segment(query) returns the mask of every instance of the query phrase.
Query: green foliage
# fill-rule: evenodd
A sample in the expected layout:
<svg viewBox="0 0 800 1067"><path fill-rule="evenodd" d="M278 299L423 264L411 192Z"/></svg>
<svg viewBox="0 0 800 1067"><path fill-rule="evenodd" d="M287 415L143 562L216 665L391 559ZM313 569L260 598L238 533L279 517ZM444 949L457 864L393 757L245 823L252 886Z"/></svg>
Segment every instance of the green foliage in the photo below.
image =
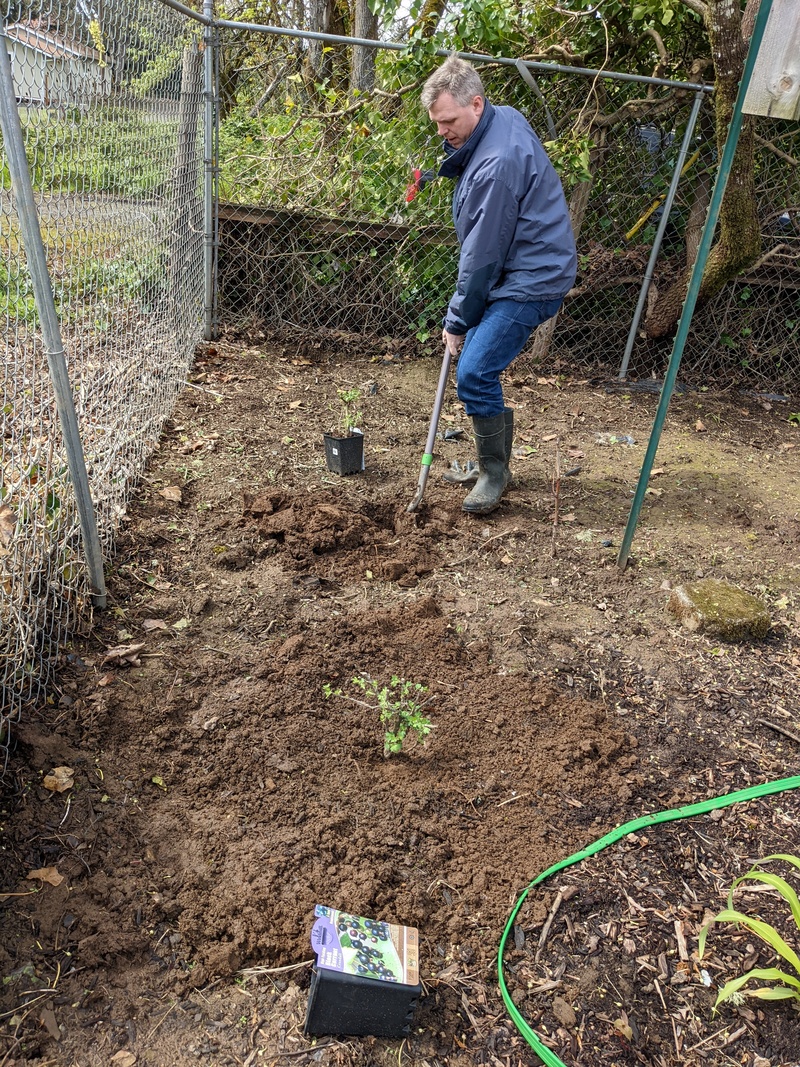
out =
<svg viewBox="0 0 800 1067"><path fill-rule="evenodd" d="M598 7L596 0L569 0L566 5L560 4L555 12L547 5L535 5L534 10L534 35L540 45L547 41L558 43L567 32L572 51L583 56L587 65L609 67L631 73L650 75L658 55L651 37L641 31L652 28L659 34L669 55L675 57L669 71L664 72L664 76L683 76L687 74L685 58L707 53L708 49L702 17L679 0L638 0L632 5L626 0L606 0ZM567 8L584 17L574 17L565 26L565 12Z"/></svg>
<svg viewBox="0 0 800 1067"><path fill-rule="evenodd" d="M345 96L321 85L326 95L318 110L303 113L293 99L285 113L269 113L253 118L244 104L234 109L220 127L220 198L229 202L265 203L295 211L314 208L333 215L383 221L393 211L414 221L449 224L449 189L436 182L407 206L404 194L414 166L435 166L440 150L433 137L420 146L421 112L410 121L407 116L384 115L374 100L366 99L342 120L341 111L350 103Z"/></svg>
<svg viewBox="0 0 800 1067"><path fill-rule="evenodd" d="M791 412L788 417L788 422L795 425L800 425L800 412Z"/></svg>
<svg viewBox="0 0 800 1067"><path fill-rule="evenodd" d="M339 427L345 436L350 436L355 428L364 421L362 412L357 410L357 405L362 396L360 388L355 387L350 389L338 388L337 393L340 404Z"/></svg>
<svg viewBox="0 0 800 1067"><path fill-rule="evenodd" d="M484 52L509 55L519 54L526 44L527 32L519 9L505 0L463 0L453 8L440 29L446 41L459 50Z"/></svg>
<svg viewBox="0 0 800 1067"><path fill-rule="evenodd" d="M174 160L177 122L153 118L143 110L120 107L98 107L86 112L75 110L62 118L31 108L22 113L24 139L34 187L37 191L56 192L108 192L132 196L149 195L165 190Z"/></svg>
<svg viewBox="0 0 800 1067"><path fill-rule="evenodd" d="M32 285L28 271L23 269L18 260L8 263L5 258L0 258L0 315L36 326L38 319Z"/></svg>
<svg viewBox="0 0 800 1067"><path fill-rule="evenodd" d="M380 723L385 726L384 743L384 753L386 757L401 752L408 733L413 733L422 745L433 728L433 723L423 713L423 708L432 698L420 699L429 690L419 683L410 682L394 675L388 685L382 686L369 676L356 676L351 679L351 684L357 687L370 699L371 703L349 696L327 684L322 687L326 698L339 697L363 707L379 712Z"/></svg>
<svg viewBox="0 0 800 1067"><path fill-rule="evenodd" d="M74 257L64 278L54 291L60 316L70 322L90 309L97 329L110 329L115 321L115 305L137 303L144 311L152 311L163 296L167 283L166 252L161 247L142 252L122 249L114 257Z"/></svg>
<svg viewBox="0 0 800 1067"><path fill-rule="evenodd" d="M324 99L311 102L302 99L300 87L290 89L297 104L284 113L265 113L254 118L243 101L220 125L220 196L223 201L265 205L288 212L285 220L278 220L274 233L287 236L305 277L324 289L322 300L341 298L340 305L348 304L349 286L358 285L363 277L378 279L385 300L423 343L435 330L453 287L458 257L450 212L452 182L432 181L410 203L404 198L414 168L436 170L441 148L416 100L408 100L398 112L368 97L358 107L326 86ZM326 216L353 222L353 233L332 237L319 229L318 221ZM365 238L360 226L371 221L386 227L386 233Z"/></svg>
<svg viewBox="0 0 800 1067"><path fill-rule="evenodd" d="M781 1000L792 999L800 1002L800 958L797 953L770 924L733 908L733 896L737 887L746 881L756 881L775 890L788 904L795 925L800 931L800 900L795 890L784 878L761 869L762 865L774 860L781 860L800 870L800 857L786 854L774 854L756 862L746 874L734 880L728 894L728 906L703 927L699 935L698 954L702 959L711 922L732 922L744 927L767 944L783 960L792 968L793 974L775 967L753 969L743 975L729 981L719 990L714 1010L725 1001L743 994L763 1000ZM753 989L743 989L753 979L773 984Z"/></svg>
<svg viewBox="0 0 800 1067"><path fill-rule="evenodd" d="M566 190L580 183L591 180L592 176L590 162L593 141L585 134L579 134L571 130L567 135L556 140L543 142Z"/></svg>
<svg viewBox="0 0 800 1067"><path fill-rule="evenodd" d="M634 5L631 15L634 22L642 22L646 25L659 25L667 28L678 15L678 19L687 10L680 0L641 0Z"/></svg>

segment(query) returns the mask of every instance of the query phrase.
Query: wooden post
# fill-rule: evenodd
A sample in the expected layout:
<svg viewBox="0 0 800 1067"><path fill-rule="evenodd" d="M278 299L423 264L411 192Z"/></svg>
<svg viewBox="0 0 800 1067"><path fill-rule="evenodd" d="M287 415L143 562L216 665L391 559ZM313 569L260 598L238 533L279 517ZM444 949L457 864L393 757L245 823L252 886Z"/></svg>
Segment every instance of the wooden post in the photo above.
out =
<svg viewBox="0 0 800 1067"><path fill-rule="evenodd" d="M747 113L791 120L800 118L800 3L796 0L773 0L763 39L757 55L752 77L744 100L743 111Z"/></svg>

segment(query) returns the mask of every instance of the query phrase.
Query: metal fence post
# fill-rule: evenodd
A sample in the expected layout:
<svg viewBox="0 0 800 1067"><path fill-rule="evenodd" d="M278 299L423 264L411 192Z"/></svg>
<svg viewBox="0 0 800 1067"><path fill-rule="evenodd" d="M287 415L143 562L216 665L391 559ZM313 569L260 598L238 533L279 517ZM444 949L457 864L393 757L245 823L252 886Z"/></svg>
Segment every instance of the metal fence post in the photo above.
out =
<svg viewBox="0 0 800 1067"><path fill-rule="evenodd" d="M705 93L697 91L669 188L663 207L662 215L657 229L630 329L618 376L619 380L625 380L641 317L647 298L666 229L683 169L685 160L694 131L700 108L704 100Z"/></svg>
<svg viewBox="0 0 800 1067"><path fill-rule="evenodd" d="M217 35L213 24L214 0L203 0L203 14L208 19L204 31L204 217L204 339L208 341L215 339L215 318L216 198L215 194L216 182L215 92L215 76Z"/></svg>
<svg viewBox="0 0 800 1067"><path fill-rule="evenodd" d="M711 250L722 201L731 169L743 122L743 105L773 0L762 0L756 19L746 58L735 104L731 118L696 258L693 265L686 296L660 396L656 414L617 560L619 570L626 570L633 538L652 469L657 449L698 298L704 270Z"/></svg>
<svg viewBox="0 0 800 1067"><path fill-rule="evenodd" d="M93 600L96 607L106 607L106 591L103 567L103 559L74 403L60 329L26 154L18 110L5 29L4 20L0 28L0 122L22 236L46 355L67 455L67 460L75 495Z"/></svg>

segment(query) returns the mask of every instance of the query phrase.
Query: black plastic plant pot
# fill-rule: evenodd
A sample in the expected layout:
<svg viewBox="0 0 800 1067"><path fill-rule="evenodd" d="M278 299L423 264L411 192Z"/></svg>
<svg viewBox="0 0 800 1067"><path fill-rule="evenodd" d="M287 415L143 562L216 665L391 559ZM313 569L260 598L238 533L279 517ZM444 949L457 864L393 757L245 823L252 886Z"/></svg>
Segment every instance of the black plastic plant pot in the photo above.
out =
<svg viewBox="0 0 800 1067"><path fill-rule="evenodd" d="M417 1002L422 990L419 978L419 938L417 929L362 918L317 904L311 940L318 959L312 973L304 1031L308 1035L334 1034L402 1039L409 1035Z"/></svg>
<svg viewBox="0 0 800 1067"><path fill-rule="evenodd" d="M329 470L340 475L347 475L364 471L364 440L363 435L359 430L354 430L352 436L340 437L325 433L324 440L327 466Z"/></svg>

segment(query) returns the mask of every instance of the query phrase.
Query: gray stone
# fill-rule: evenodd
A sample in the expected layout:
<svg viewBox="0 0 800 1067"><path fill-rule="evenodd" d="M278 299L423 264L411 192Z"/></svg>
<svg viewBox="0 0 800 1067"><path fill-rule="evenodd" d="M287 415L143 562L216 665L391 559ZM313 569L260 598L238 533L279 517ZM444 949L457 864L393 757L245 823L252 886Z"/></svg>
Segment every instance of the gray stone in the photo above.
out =
<svg viewBox="0 0 800 1067"><path fill-rule="evenodd" d="M674 588L666 608L680 620L688 630L701 631L728 641L741 641L764 638L771 627L770 617L763 603L756 597L728 583L712 579L704 579L697 582Z"/></svg>

